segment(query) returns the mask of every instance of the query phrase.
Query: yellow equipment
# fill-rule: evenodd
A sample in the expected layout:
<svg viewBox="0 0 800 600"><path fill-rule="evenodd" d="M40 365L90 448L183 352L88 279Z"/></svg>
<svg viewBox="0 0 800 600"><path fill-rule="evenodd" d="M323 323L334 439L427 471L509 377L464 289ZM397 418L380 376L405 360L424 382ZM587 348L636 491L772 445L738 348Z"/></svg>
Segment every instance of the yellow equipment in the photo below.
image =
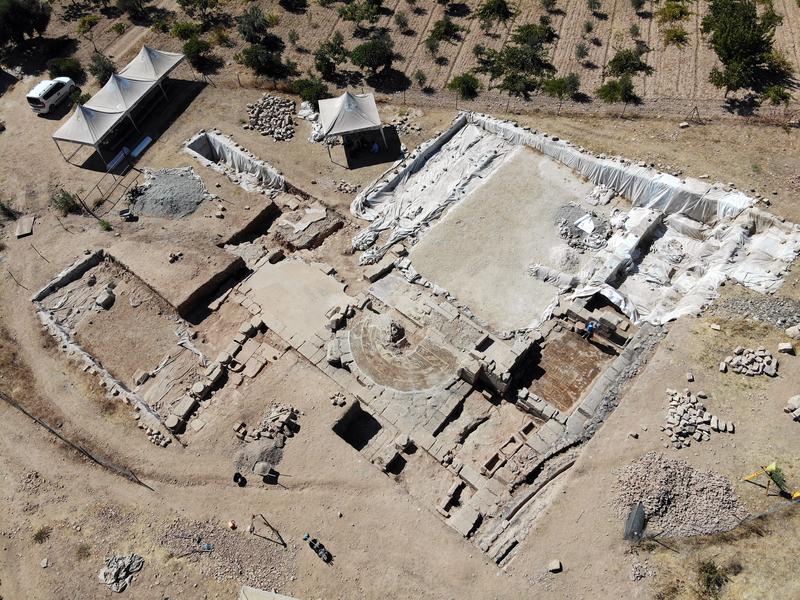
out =
<svg viewBox="0 0 800 600"><path fill-rule="evenodd" d="M744 480L753 483L762 475L766 475L767 481L765 488L765 493L768 493L771 482L785 495L789 497L793 501L800 500L800 490L791 490L786 483L783 473L778 467L776 461L764 467L761 467L761 469L752 473L744 478Z"/></svg>

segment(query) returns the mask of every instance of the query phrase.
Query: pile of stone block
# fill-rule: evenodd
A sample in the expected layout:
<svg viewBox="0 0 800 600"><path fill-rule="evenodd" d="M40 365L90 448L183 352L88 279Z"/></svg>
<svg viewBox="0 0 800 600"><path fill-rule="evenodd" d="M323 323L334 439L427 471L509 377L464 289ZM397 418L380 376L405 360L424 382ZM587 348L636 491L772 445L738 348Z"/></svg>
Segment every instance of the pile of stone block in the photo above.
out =
<svg viewBox="0 0 800 600"><path fill-rule="evenodd" d="M740 346L734 349L733 355L727 356L724 361L720 364L719 370L724 373L729 370L741 374L748 376L767 375L771 377L777 376L778 362L776 358L762 346L754 350Z"/></svg>
<svg viewBox="0 0 800 600"><path fill-rule="evenodd" d="M137 426L145 431L149 440L154 444L161 447L165 447L171 443L171 439L156 428L151 427L141 420L138 420Z"/></svg>
<svg viewBox="0 0 800 600"><path fill-rule="evenodd" d="M276 404L271 407L269 412L258 425L249 429L243 421L234 427L235 436L246 443L264 438L275 440L275 445L280 448L284 446L286 438L291 437L299 430L298 416L302 413L294 407L284 404Z"/></svg>
<svg viewBox="0 0 800 600"><path fill-rule="evenodd" d="M294 133L294 124L293 117L295 110L295 101L265 93L256 103L246 104L250 123L242 125L242 129L250 129L260 132L262 136L271 135L277 141L293 139Z"/></svg>
<svg viewBox="0 0 800 600"><path fill-rule="evenodd" d="M667 395L669 399L669 409L665 425L660 429L667 434L673 447L677 449L690 446L692 441L700 442L710 440L711 432L734 433L735 429L734 423L723 421L708 411L702 401L708 398L706 393L701 391L694 394L688 388L681 393L675 390L667 390Z"/></svg>
<svg viewBox="0 0 800 600"><path fill-rule="evenodd" d="M784 408L784 412L792 415L793 419L796 421L800 421L800 395L795 395L789 399L788 403Z"/></svg>

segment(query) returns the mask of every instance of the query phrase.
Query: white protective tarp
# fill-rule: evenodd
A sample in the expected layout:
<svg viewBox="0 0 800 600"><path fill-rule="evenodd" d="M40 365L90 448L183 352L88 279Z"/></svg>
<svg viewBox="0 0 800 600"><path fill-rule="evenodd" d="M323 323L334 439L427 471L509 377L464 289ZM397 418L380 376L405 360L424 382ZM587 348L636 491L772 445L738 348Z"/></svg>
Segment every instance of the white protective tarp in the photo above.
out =
<svg viewBox="0 0 800 600"><path fill-rule="evenodd" d="M272 165L259 159L243 148L239 147L231 138L214 132L204 132L189 140L185 147L185 151L192 155L204 165L226 175L248 191L259 191L265 188L274 189L284 189L284 178Z"/></svg>
<svg viewBox="0 0 800 600"><path fill-rule="evenodd" d="M111 112L94 110L85 106L78 105L72 115L52 136L54 140L65 141L97 147L105 136L116 124L119 120L125 116L125 111Z"/></svg>
<svg viewBox="0 0 800 600"><path fill-rule="evenodd" d="M358 196L351 207L354 213L371 221L369 227L358 234L353 241L354 247L367 250L360 259L361 265L377 262L393 244L412 235L438 219L449 206L466 196L496 170L514 149L512 145L474 126L460 127L455 125L448 130L453 134L440 136L434 143L422 148L406 167L392 175L385 185L370 188ZM388 239L380 245L372 248L380 233L387 230L391 231ZM424 176L412 176L424 167Z"/></svg>
<svg viewBox="0 0 800 600"><path fill-rule="evenodd" d="M341 97L319 100L319 112L324 136L333 136L380 128L381 122L373 94L354 95L346 91Z"/></svg>
<svg viewBox="0 0 800 600"><path fill-rule="evenodd" d="M144 81L128 79L114 73L108 81L84 106L92 110L104 112L117 113L132 109L153 87L153 83Z"/></svg>
<svg viewBox="0 0 800 600"><path fill-rule="evenodd" d="M583 271L578 281L558 280L565 286L575 288L574 296L604 295L635 323L646 321L660 325L683 315L697 314L718 296L718 287L728 278L762 293L773 293L780 287L783 275L800 250L800 228L752 207L755 201L743 193L692 179L682 179L618 158L592 154L568 142L477 113L462 113L447 131L420 146L400 167L361 192L351 204L351 213L371 223L353 239L354 248L366 251L359 262L368 263L379 259L391 245L429 225L452 203L462 198L514 151L514 146L527 145L572 168L596 184L630 200L634 208L614 215L610 221L614 234ZM557 275L545 265L534 265L532 275L545 280ZM391 235L378 246L373 247L382 231L391 230Z"/></svg>
<svg viewBox="0 0 800 600"><path fill-rule="evenodd" d="M153 82L157 82L161 80L165 77L184 60L185 56L183 54L159 51L144 45L137 56L127 65L119 71L119 75L128 79Z"/></svg>

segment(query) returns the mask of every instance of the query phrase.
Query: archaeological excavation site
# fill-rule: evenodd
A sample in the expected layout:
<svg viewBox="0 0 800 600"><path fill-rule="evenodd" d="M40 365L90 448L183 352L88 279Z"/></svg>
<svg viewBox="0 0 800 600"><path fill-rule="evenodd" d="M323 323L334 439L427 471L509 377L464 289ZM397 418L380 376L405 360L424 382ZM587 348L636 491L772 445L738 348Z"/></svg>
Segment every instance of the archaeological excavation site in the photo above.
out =
<svg viewBox="0 0 800 600"><path fill-rule="evenodd" d="M800 427L800 288L795 261L800 250L796 132L716 121L605 117L466 106L411 106L398 96L349 88L307 102L272 82L219 84L182 54L141 45L119 52L117 74L59 116L39 118L24 101L25 83L13 84L0 99L7 130L0 135L0 294L0 408L3 412L0 598L222 598L290 600L377 598L782 598L800 595L793 557L799 549L800 466L796 442Z"/></svg>

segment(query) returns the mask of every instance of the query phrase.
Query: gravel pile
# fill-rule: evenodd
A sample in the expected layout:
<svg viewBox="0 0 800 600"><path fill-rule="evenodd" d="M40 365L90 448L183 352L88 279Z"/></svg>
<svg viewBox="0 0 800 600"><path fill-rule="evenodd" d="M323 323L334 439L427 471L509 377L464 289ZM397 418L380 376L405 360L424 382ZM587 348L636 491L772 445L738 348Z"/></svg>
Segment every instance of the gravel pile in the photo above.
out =
<svg viewBox="0 0 800 600"><path fill-rule="evenodd" d="M130 192L129 200L134 213L150 216L169 218L182 218L193 213L208 194L200 178L191 167L173 168L175 169L144 170L144 181Z"/></svg>
<svg viewBox="0 0 800 600"><path fill-rule="evenodd" d="M758 297L737 297L727 298L716 303L713 309L715 313L732 315L742 318L750 318L762 322L771 324L784 329L800 323L800 301L784 297L759 295Z"/></svg>
<svg viewBox="0 0 800 600"><path fill-rule="evenodd" d="M199 522L176 519L167 528L159 542L175 557L187 555L180 559L194 564L202 574L217 581L235 580L237 583L267 590L280 589L294 579L295 575L293 566L298 547L286 539L287 548L247 532L244 524L235 530L231 530L221 524L210 521ZM209 553L201 550L209 543L213 549ZM282 526L272 523L280 531Z"/></svg>
<svg viewBox="0 0 800 600"><path fill-rule="evenodd" d="M245 129L251 129L259 132L264 136L271 135L275 141L290 140L295 134L293 117L295 110L295 101L268 94L264 94L261 99L252 104L247 104L249 123L241 126Z"/></svg>
<svg viewBox="0 0 800 600"><path fill-rule="evenodd" d="M732 484L728 479L710 471L699 471L683 460L669 458L656 452L649 452L639 459L615 472L617 478L615 506L621 519L626 517L631 507L642 501L647 519L647 530L650 535L660 534L669 537L713 534L734 529L749 513L739 503Z"/></svg>
<svg viewBox="0 0 800 600"><path fill-rule="evenodd" d="M740 346L734 349L734 354L726 357L720 367L720 371L725 372L729 370L737 373L749 376L766 375L773 377L777 376L778 362L764 347L760 347L754 350Z"/></svg>
<svg viewBox="0 0 800 600"><path fill-rule="evenodd" d="M667 390L667 395L669 399L669 408L665 424L661 429L669 436L671 445L677 449L690 446L692 441L699 442L709 440L712 431L734 433L735 427L733 423L724 421L709 412L701 401L706 399L707 395L702 391L695 394L688 390L681 393L674 390Z"/></svg>

